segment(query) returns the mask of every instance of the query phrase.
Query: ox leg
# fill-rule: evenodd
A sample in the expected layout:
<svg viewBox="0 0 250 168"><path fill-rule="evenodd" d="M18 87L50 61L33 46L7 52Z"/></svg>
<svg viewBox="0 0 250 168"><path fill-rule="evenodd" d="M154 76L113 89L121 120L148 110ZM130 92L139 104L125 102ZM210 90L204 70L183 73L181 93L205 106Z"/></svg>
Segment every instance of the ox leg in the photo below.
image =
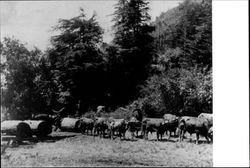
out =
<svg viewBox="0 0 250 168"><path fill-rule="evenodd" d="M99 136L100 138L102 134L102 132L103 131L98 129L97 133Z"/></svg>
<svg viewBox="0 0 250 168"><path fill-rule="evenodd" d="M134 132L131 132L132 141L134 138Z"/></svg>
<svg viewBox="0 0 250 168"><path fill-rule="evenodd" d="M99 135L100 137L100 131L98 127L97 129L97 133L96 131L98 137Z"/></svg>
<svg viewBox="0 0 250 168"><path fill-rule="evenodd" d="M213 135L209 135L210 141L213 142Z"/></svg>
<svg viewBox="0 0 250 168"><path fill-rule="evenodd" d="M105 128L103 131L102 129L102 136L104 139L106 132Z"/></svg>
<svg viewBox="0 0 250 168"><path fill-rule="evenodd" d="M102 130L101 135L104 139L105 136L105 130Z"/></svg>
<svg viewBox="0 0 250 168"><path fill-rule="evenodd" d="M159 132L158 131L156 132L157 136L157 141L159 141Z"/></svg>
<svg viewBox="0 0 250 168"><path fill-rule="evenodd" d="M110 138L113 139L113 135L114 133L112 129L110 132Z"/></svg>
<svg viewBox="0 0 250 168"><path fill-rule="evenodd" d="M184 134L184 130L180 130L179 136L179 140L180 142L183 141Z"/></svg>
<svg viewBox="0 0 250 168"><path fill-rule="evenodd" d="M144 138L145 140L148 139L148 131L146 130L144 134Z"/></svg>
<svg viewBox="0 0 250 168"><path fill-rule="evenodd" d="M91 131L90 129L91 132L91 135L93 135L93 127L91 127Z"/></svg>
<svg viewBox="0 0 250 168"><path fill-rule="evenodd" d="M95 127L94 129L94 135L97 135L98 133L97 129Z"/></svg>
<svg viewBox="0 0 250 168"><path fill-rule="evenodd" d="M121 141L122 134L121 131L119 131L119 136Z"/></svg>
<svg viewBox="0 0 250 168"><path fill-rule="evenodd" d="M171 135L171 131L167 131L169 135L168 136L168 140L169 140Z"/></svg>
<svg viewBox="0 0 250 168"><path fill-rule="evenodd" d="M208 143L210 143L210 141L207 134L206 136L205 134L205 137Z"/></svg>
<svg viewBox="0 0 250 168"><path fill-rule="evenodd" d="M86 127L85 130L86 135L88 135L88 127Z"/></svg>
<svg viewBox="0 0 250 168"><path fill-rule="evenodd" d="M199 133L196 133L196 144L200 143L199 142Z"/></svg>
<svg viewBox="0 0 250 168"><path fill-rule="evenodd" d="M91 131L90 127L87 127L87 135L89 135L89 131Z"/></svg>
<svg viewBox="0 0 250 168"><path fill-rule="evenodd" d="M179 141L181 141L181 135L182 131L180 129L179 134Z"/></svg>
<svg viewBox="0 0 250 168"><path fill-rule="evenodd" d="M149 131L146 131L146 138L148 141L148 137ZM151 132L150 131L150 133L151 133Z"/></svg>
<svg viewBox="0 0 250 168"><path fill-rule="evenodd" d="M123 138L125 141L126 137L125 136L126 130L123 134Z"/></svg>
<svg viewBox="0 0 250 168"><path fill-rule="evenodd" d="M190 133L190 142L192 142L192 133Z"/></svg>

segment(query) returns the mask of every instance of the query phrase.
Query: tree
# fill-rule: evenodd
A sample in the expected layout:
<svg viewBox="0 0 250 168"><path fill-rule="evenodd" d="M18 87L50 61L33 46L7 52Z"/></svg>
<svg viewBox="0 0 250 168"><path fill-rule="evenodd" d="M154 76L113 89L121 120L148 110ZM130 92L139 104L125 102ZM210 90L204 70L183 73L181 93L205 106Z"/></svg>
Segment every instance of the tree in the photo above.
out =
<svg viewBox="0 0 250 168"><path fill-rule="evenodd" d="M212 21L211 0L199 2L188 1L186 0L177 7L166 12L161 14L154 23L156 30L153 34L155 38L155 43L159 50L161 55L163 55L167 52L178 49L179 51L177 56L173 55L169 56L169 59L173 59L183 68L192 69L196 66L203 68L205 68L208 72L212 65Z"/></svg>
<svg viewBox="0 0 250 168"><path fill-rule="evenodd" d="M180 115L186 115L197 116L200 112L212 113L212 47L211 1L193 2L195 1L185 1L179 5L179 6L161 14L153 24L155 25L156 29L153 33L155 40L155 44L157 48L157 56L152 65L151 77L147 80L141 90L141 101L148 116L162 116L165 112Z"/></svg>
<svg viewBox="0 0 250 168"><path fill-rule="evenodd" d="M22 44L19 40L8 38L4 38L4 39L1 45L2 46L1 51L1 57L7 60L3 63L3 72L5 76L6 82L5 88L3 96L4 96L3 101L3 106L7 107L9 113L11 118L16 119L24 119L29 117L35 113L44 112L46 105L46 101L42 98L41 93L37 89L36 82L37 75L39 71L39 63L42 53L37 47L30 51L26 48L24 44Z"/></svg>
<svg viewBox="0 0 250 168"><path fill-rule="evenodd" d="M133 100L137 96L138 92L138 87L148 76L149 66L154 54L153 39L150 33L155 29L149 23L150 17L148 13L149 8L148 3L144 0L119 0L115 7L114 17L113 21L115 21L114 28L115 32L115 36L113 42L118 48L117 54L117 58L119 63L119 70L116 76L119 76L119 81L115 81L118 87L114 94L116 94L116 98L120 101L121 104L126 104L129 100Z"/></svg>
<svg viewBox="0 0 250 168"><path fill-rule="evenodd" d="M102 85L105 80L104 71L105 66L105 61L99 47L101 43L103 31L95 19L95 15L88 19L86 19L83 9L80 9L80 15L69 19L61 19L58 24L54 28L55 30L60 32L60 34L51 38L53 47L48 52L51 69L53 76L52 78L57 88L57 95L56 99L61 106L66 106L69 113L74 113L76 110L76 104L80 103L80 110L83 111L88 109L88 107L95 106L103 101L104 93L104 85Z"/></svg>

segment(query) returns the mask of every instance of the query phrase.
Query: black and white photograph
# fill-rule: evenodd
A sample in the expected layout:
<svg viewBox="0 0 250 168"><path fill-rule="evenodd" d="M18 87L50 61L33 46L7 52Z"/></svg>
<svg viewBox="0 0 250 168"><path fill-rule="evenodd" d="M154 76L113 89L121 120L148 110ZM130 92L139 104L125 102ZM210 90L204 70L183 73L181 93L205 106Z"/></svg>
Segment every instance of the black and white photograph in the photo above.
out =
<svg viewBox="0 0 250 168"><path fill-rule="evenodd" d="M0 1L1 30L1 41L0 45L1 63L1 167L92 167L143 166L184 167L213 167L213 87L212 0L103 0L61 1Z"/></svg>

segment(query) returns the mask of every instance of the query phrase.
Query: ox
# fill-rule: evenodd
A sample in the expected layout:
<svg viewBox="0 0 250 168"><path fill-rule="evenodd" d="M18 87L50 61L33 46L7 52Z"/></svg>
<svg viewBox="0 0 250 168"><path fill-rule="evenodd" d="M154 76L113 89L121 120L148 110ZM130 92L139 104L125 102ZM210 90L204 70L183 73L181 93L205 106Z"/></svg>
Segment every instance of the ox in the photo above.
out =
<svg viewBox="0 0 250 168"><path fill-rule="evenodd" d="M117 131L118 135L119 133L120 140L123 135L123 139L125 139L125 135L127 128L127 121L124 119L110 119L109 123L110 135L112 140L113 138L113 137Z"/></svg>
<svg viewBox="0 0 250 168"><path fill-rule="evenodd" d="M83 117L81 119L82 129L83 127L82 133L83 133L87 132L87 136L90 130L90 132L91 136L93 131L94 125L94 120L89 118Z"/></svg>
<svg viewBox="0 0 250 168"><path fill-rule="evenodd" d="M142 130L144 134L144 139L148 139L148 132L151 132L152 135L152 132L156 132L157 136L157 142L159 139L159 135L161 140L162 140L162 137L165 131L165 126L164 128L165 124L164 119L160 118L144 118L142 121Z"/></svg>
<svg viewBox="0 0 250 168"><path fill-rule="evenodd" d="M127 126L127 130L131 132L131 136L133 140L135 136L135 132L136 132L136 136L138 136L138 132L140 131L142 126L140 121L139 121L134 117L133 117L128 121Z"/></svg>
<svg viewBox="0 0 250 168"><path fill-rule="evenodd" d="M104 137L105 135L105 131L108 130L109 126L108 118L100 117L98 117L94 119L94 136L97 131L97 134Z"/></svg>
<svg viewBox="0 0 250 168"><path fill-rule="evenodd" d="M164 120L164 127L165 125L166 134L168 134L168 139L170 139L171 134L173 131L175 136L176 135L176 131L178 127L179 119L180 118L175 115L169 114L164 114L163 118Z"/></svg>
<svg viewBox="0 0 250 168"><path fill-rule="evenodd" d="M203 118L208 120L210 128L212 125L213 127L213 115L208 113L202 113L197 117L199 118Z"/></svg>
<svg viewBox="0 0 250 168"><path fill-rule="evenodd" d="M182 141L184 136L185 132L188 132L191 136L194 133L196 133L196 144L198 144L199 140L199 135L200 135L204 136L207 140L209 142L208 136L209 124L208 120L201 118L185 116L181 118L179 122L179 129L180 133L179 136L179 140Z"/></svg>

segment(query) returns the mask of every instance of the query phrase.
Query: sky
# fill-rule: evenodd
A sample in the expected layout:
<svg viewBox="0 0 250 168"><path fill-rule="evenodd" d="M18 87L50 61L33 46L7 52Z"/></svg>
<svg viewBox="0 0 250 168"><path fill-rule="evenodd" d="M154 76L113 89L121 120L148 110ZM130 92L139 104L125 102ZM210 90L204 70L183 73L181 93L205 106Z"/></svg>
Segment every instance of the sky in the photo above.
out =
<svg viewBox="0 0 250 168"><path fill-rule="evenodd" d="M98 15L96 18L100 25L104 30L103 42L109 42L113 39L112 32L113 34L111 26L115 23L111 22L113 16L111 16L114 11L114 5L118 2L115 0L104 0L106 1L96 0L89 1L83 0L85 1L0 1L0 24L1 40L5 37L14 37L24 43L27 43L27 47L31 49L35 46L44 51L50 44L49 40L51 36L55 35L57 33L52 31L52 27L56 25L59 19L69 19L78 15L80 11L80 7L82 7L86 14L87 18L91 17L94 12ZM167 10L177 6L182 1L164 0L150 0L149 3L151 19L153 20L163 12L167 11Z"/></svg>

